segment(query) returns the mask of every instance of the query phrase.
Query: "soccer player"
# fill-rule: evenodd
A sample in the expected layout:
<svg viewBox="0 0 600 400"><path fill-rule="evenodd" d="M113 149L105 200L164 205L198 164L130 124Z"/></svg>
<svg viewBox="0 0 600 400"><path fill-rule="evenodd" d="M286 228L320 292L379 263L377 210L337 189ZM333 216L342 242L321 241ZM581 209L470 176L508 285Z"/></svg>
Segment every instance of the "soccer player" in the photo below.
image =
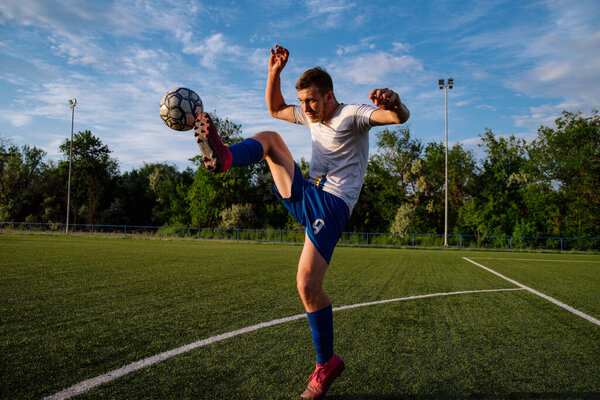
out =
<svg viewBox="0 0 600 400"><path fill-rule="evenodd" d="M297 82L296 89L300 106L288 105L281 94L280 75L289 58L289 50L277 45L271 51L266 89L266 103L271 116L293 123L305 125L310 131L312 140L312 156L309 167L310 181L304 179L288 148L278 133L266 130L228 148L223 145L208 114L202 113L196 121L195 136L203 155L203 161L208 170L219 173L232 167L248 165L266 160L272 174L276 193L293 217L305 227L305 239L297 269L297 288L307 313L317 356L317 365L301 398L314 399L322 397L344 368L344 362L333 350L333 322L331 302L321 286L336 244L359 196L366 171L368 156L368 132L372 126L405 123L409 117L409 112L396 93L386 88L373 89L368 96L374 105L341 104L334 96L332 79L326 71L318 67L306 71Z"/></svg>

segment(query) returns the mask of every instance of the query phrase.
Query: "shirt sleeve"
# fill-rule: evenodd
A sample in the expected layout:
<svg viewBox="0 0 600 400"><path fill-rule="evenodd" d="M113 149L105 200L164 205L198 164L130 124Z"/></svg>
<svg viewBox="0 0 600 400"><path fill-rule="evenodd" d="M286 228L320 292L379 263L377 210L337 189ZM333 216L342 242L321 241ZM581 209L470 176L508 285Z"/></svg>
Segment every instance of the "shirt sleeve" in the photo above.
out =
<svg viewBox="0 0 600 400"><path fill-rule="evenodd" d="M359 131L368 131L372 126L370 122L370 118L372 113L379 108L369 105L364 104L355 105L355 110L354 112L356 124Z"/></svg>
<svg viewBox="0 0 600 400"><path fill-rule="evenodd" d="M299 124L304 125L308 127L310 122L308 118L300 106L294 105L294 117L295 115L296 124Z"/></svg>

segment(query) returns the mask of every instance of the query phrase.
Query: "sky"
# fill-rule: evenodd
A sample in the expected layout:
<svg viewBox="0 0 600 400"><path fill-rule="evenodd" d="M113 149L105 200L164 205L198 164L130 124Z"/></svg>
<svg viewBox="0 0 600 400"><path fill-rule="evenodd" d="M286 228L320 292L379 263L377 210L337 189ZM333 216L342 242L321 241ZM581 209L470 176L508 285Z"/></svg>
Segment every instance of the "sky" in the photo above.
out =
<svg viewBox="0 0 600 400"><path fill-rule="evenodd" d="M124 172L151 162L168 162L182 169L192 165L189 159L199 153L191 132L176 132L163 125L158 113L160 98L171 88L183 86L198 92L207 110L241 125L244 138L264 129L279 131L296 159L310 158L310 135L305 127L273 119L268 114L264 98L269 50L275 43L290 49L290 59L281 77L283 95L288 104L298 104L294 84L302 72L319 64L332 75L336 97L342 103L369 103L368 95L373 88L388 87L396 91L412 113L407 124L413 136L424 143L445 141L444 92L438 88L438 79L455 78L455 87L448 91L448 132L450 145L457 143L477 152L480 135L490 128L498 136L512 135L533 141L540 126L552 126L563 110L583 112L587 116L600 107L600 2L596 0L492 1L423 0L419 1L301 0L223 1L177 0L1 0L0 9L0 139L18 146L29 145L44 149L48 160L63 159L58 146L70 137L72 116L68 100L76 97L74 132L89 130L109 147ZM370 133L370 148L376 152L376 131Z"/></svg>

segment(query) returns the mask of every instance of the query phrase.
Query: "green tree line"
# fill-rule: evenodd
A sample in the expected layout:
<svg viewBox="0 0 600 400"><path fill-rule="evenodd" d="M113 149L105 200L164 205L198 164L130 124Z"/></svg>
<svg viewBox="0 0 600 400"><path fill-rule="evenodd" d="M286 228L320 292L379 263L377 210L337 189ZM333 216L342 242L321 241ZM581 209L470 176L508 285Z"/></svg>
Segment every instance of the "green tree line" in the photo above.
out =
<svg viewBox="0 0 600 400"><path fill-rule="evenodd" d="M540 127L535 140L529 142L513 137L496 136L490 129L481 134L481 159L476 159L475 153L457 143L448 149L448 173L449 233L482 236L539 236L600 237L600 118L596 110L591 117L565 111L556 121L556 128ZM181 171L170 163L145 163L138 168L122 173L109 148L88 130L75 134L73 142L70 212L70 223L93 224L294 229L300 228L276 198L272 189L273 181L265 162L246 168L235 168L218 175L205 171L199 155L191 159L193 166ZM377 132L377 150L369 158L365 183L345 231L444 234L444 194L445 149L443 143L425 143L411 135L408 126ZM67 187L70 141L66 140L59 146L64 159L46 162L44 151L33 146L14 147L8 140L0 138L0 221L64 223L66 219ZM242 140L241 126L229 120L213 116L226 144L230 145ZM308 162L300 159L299 164L304 175L308 173Z"/></svg>

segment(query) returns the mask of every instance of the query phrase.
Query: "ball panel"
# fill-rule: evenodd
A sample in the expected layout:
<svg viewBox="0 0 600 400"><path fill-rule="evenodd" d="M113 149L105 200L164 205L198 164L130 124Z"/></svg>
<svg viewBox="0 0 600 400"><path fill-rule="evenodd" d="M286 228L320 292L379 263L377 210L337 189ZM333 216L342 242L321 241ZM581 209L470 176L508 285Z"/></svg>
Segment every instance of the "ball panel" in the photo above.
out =
<svg viewBox="0 0 600 400"><path fill-rule="evenodd" d="M189 114L187 113L192 113L192 104L189 98L184 98L180 103L180 107L183 111L184 113Z"/></svg>

